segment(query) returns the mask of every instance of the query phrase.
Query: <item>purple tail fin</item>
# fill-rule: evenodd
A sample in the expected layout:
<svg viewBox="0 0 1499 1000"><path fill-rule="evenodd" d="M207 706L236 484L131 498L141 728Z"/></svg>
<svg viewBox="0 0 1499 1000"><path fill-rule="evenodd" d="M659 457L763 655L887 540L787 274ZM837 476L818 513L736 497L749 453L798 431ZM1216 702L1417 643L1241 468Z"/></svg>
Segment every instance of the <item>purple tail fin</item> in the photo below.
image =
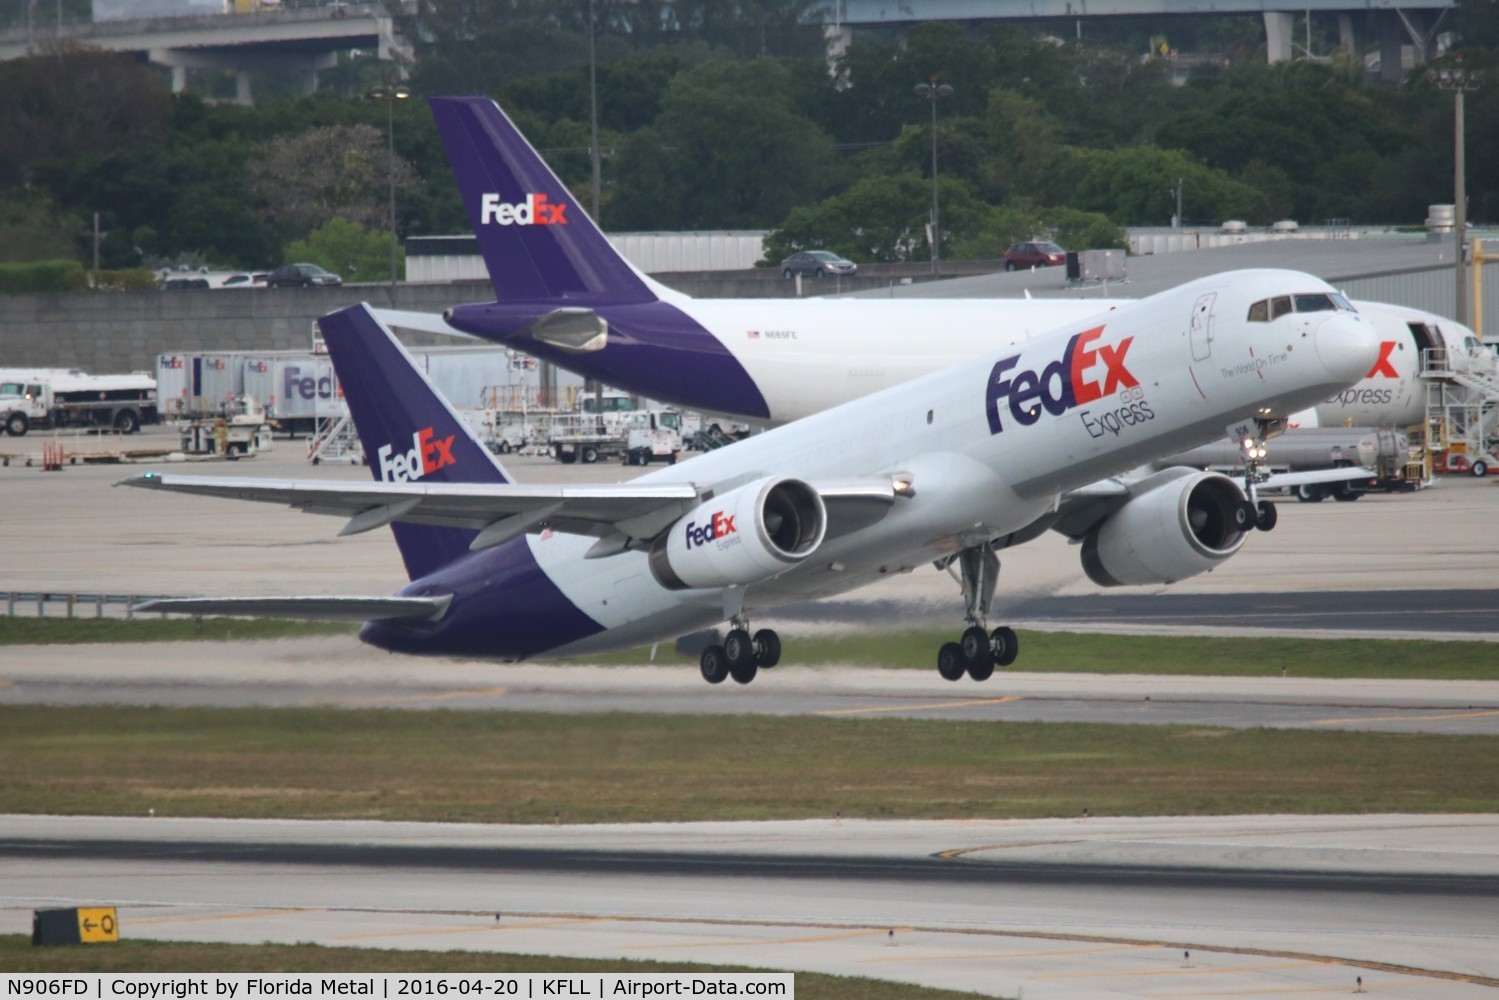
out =
<svg viewBox="0 0 1499 1000"><path fill-rule="evenodd" d="M506 483L511 481L504 469L475 437L391 333L361 303L329 314L318 321L374 479L393 482ZM465 529L396 523L392 527L410 578L417 579L468 554L475 532Z"/></svg>
<svg viewBox="0 0 1499 1000"><path fill-rule="evenodd" d="M499 302L575 299L580 305L596 302L624 304L654 301L657 297L635 269L615 249L521 133L491 99L471 98L432 98L429 102Z"/></svg>

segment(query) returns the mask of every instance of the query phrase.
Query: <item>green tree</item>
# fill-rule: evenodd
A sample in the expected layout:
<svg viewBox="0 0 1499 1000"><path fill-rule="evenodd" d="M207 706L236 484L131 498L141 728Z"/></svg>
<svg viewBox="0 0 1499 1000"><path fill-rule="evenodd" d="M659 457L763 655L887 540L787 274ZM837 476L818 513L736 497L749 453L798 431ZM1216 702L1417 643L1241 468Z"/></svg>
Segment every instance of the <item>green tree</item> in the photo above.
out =
<svg viewBox="0 0 1499 1000"><path fill-rule="evenodd" d="M284 260L288 262L307 262L316 263L350 281L370 282L387 280L389 276L390 256L390 235L343 218L334 218L313 230L306 239L292 242L285 249ZM398 248L398 275L404 268L404 248Z"/></svg>
<svg viewBox="0 0 1499 1000"><path fill-rule="evenodd" d="M930 248L925 230L930 218L932 190L930 180L912 171L898 175L862 178L844 192L814 205L795 208L780 226L770 232L765 241L767 263L774 265L793 251L826 247L858 262L895 262L930 259ZM939 191L943 256L948 257L953 248L971 246L990 223L994 209L975 198L962 182L953 178L939 178Z"/></svg>
<svg viewBox="0 0 1499 1000"><path fill-rule="evenodd" d="M753 228L772 224L796 205L812 202L840 186L841 166L827 135L793 109L794 77L780 62L764 58L742 63L710 64L680 75L672 81L657 122L624 140L614 172L618 190L610 209L610 228L629 229Z"/></svg>
<svg viewBox="0 0 1499 1000"><path fill-rule="evenodd" d="M1168 221L1176 203L1170 192L1182 178L1185 192L1184 213L1188 218L1216 221L1233 218L1269 223L1270 208L1263 194L1217 170L1207 168L1183 152L1142 147L1108 150L1063 147L1051 156L1032 179L1031 189L1040 201L1103 214L1125 225L1160 225Z"/></svg>
<svg viewBox="0 0 1499 1000"><path fill-rule="evenodd" d="M388 198L390 171L394 170L394 183L398 193L412 186L415 179L411 166L398 156L392 164L387 148L386 137L369 125L319 127L297 135L279 137L264 144L250 170L251 189L263 203L265 217L290 236L305 233L338 217L370 226L388 225Z"/></svg>

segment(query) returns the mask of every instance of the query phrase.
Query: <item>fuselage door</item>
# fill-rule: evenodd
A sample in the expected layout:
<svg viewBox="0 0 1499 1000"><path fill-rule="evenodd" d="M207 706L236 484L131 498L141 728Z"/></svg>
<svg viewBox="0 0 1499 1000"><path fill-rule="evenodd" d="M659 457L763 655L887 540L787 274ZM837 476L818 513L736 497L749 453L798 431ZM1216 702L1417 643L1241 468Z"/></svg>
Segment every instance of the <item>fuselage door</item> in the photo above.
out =
<svg viewBox="0 0 1499 1000"><path fill-rule="evenodd" d="M1209 358L1211 350L1213 315L1213 307L1217 293L1207 293L1200 296L1195 302L1190 320L1189 331L1193 361L1204 361Z"/></svg>

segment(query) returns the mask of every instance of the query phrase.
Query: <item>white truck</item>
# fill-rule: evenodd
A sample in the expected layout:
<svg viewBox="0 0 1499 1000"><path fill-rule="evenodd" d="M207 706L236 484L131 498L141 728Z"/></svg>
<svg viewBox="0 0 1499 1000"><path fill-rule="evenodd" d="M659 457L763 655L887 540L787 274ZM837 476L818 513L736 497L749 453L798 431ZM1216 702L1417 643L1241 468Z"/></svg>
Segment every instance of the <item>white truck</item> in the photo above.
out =
<svg viewBox="0 0 1499 1000"><path fill-rule="evenodd" d="M146 373L91 376L75 370L54 370L14 373L0 381L0 424L10 436L23 436L32 428L56 428L72 426L108 427L124 434L135 433L143 423L154 423L158 421L157 381Z"/></svg>
<svg viewBox="0 0 1499 1000"><path fill-rule="evenodd" d="M619 459L627 464L643 466L655 461L675 464L683 447L682 429L683 414L674 410L606 410L603 414L587 413L554 416L551 421L548 446L553 455L564 464L579 462L590 464L601 459Z"/></svg>

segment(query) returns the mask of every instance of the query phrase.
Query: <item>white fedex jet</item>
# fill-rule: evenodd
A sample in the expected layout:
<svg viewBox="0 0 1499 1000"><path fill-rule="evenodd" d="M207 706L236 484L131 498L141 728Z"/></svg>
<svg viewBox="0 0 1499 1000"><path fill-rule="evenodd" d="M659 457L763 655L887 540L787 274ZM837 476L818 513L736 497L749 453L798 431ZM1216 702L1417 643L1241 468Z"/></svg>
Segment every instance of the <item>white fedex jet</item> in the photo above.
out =
<svg viewBox="0 0 1499 1000"><path fill-rule="evenodd" d="M1258 522L1254 498L1227 476L1176 468L1133 479L1124 474L1155 457L1215 439L1229 427L1252 433L1355 382L1378 358L1377 333L1324 283L1303 273L1261 269L1202 279L862 398L627 483L591 486L515 485L364 305L337 311L319 321L376 481L365 484L148 474L125 480L129 485L276 503L347 518L344 534L392 525L412 582L393 597L159 600L151 608L196 613L262 613L366 618L362 639L388 651L520 658L546 653L564 656L655 642L730 621L730 632L701 655L704 679L745 683L780 658L780 639L768 629L751 632L750 617L779 604L837 594L928 563L960 568L968 628L936 654L942 677L985 679L1017 655L1014 631L988 625L1000 550L1054 529L1079 542L1083 567L1101 585L1169 583L1212 568L1238 551ZM1264 323L1248 319L1252 303L1285 294L1326 296L1336 306Z"/></svg>
<svg viewBox="0 0 1499 1000"><path fill-rule="evenodd" d="M649 279L619 254L497 104L485 98L433 98L430 103L495 291L496 302L455 306L442 316L380 309L376 314L393 325L446 333L463 332L517 348L604 383L690 408L775 426L1002 347L1013 347L1041 331L1106 314L1128 300L1074 299L694 299ZM1439 348L1454 363L1494 364L1470 329L1420 310L1360 301L1355 305L1381 332L1381 354L1360 382L1291 421L1305 426L1402 425L1423 420L1422 354ZM1331 291L1286 291L1251 304L1255 322L1295 323L1297 314L1346 307ZM1194 351L1204 367L1215 358L1211 326L1221 306L1209 306Z"/></svg>

